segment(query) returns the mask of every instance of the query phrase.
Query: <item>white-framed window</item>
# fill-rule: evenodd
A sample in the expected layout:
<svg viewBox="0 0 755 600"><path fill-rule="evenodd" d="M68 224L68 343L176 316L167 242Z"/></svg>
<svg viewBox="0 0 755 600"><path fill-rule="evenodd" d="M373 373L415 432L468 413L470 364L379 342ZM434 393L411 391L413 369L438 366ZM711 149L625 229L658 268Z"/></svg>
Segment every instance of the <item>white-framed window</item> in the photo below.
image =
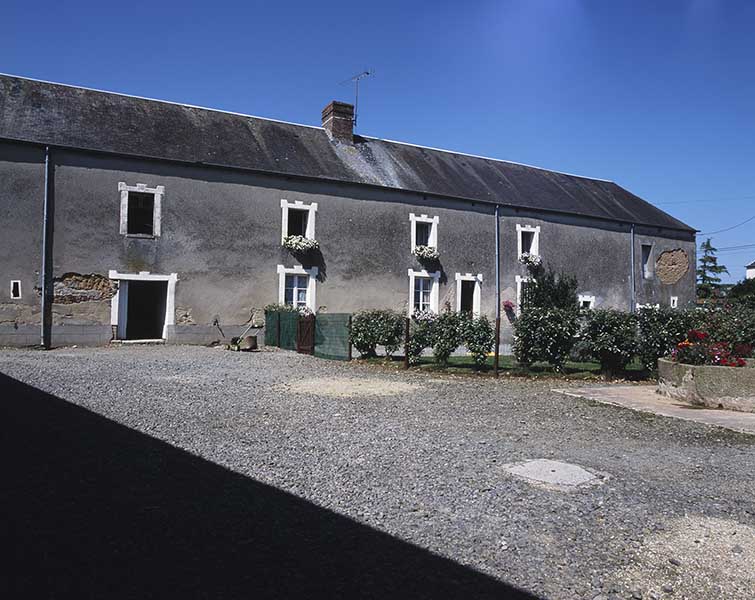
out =
<svg viewBox="0 0 755 600"><path fill-rule="evenodd" d="M653 277L652 256L652 252L653 248L651 244L642 244L641 247L642 273L644 279L650 279Z"/></svg>
<svg viewBox="0 0 755 600"><path fill-rule="evenodd" d="M282 198L281 203L282 224L281 229L281 243L288 235L299 235L309 239L315 239L315 223L318 204L314 203L306 204L298 200L291 202Z"/></svg>
<svg viewBox="0 0 755 600"><path fill-rule="evenodd" d="M517 294L516 313L517 315L520 314L523 308L523 304L526 298L526 290L528 285L534 281L531 277L525 276L521 276L517 275L515 279L516 279Z"/></svg>
<svg viewBox="0 0 755 600"><path fill-rule="evenodd" d="M10 285L10 298L16 300L22 299L21 284L21 280L11 280Z"/></svg>
<svg viewBox="0 0 755 600"><path fill-rule="evenodd" d="M318 275L318 268L315 266L305 270L301 265L295 267L287 268L282 265L277 265L277 271L279 278L279 287L278 302L281 304L287 304L299 308L307 306L312 311L316 311L316 279Z"/></svg>
<svg viewBox="0 0 755 600"><path fill-rule="evenodd" d="M539 255L540 251L539 244L540 226L533 226L517 224L516 226L517 234L517 256L520 257L525 253Z"/></svg>
<svg viewBox="0 0 755 600"><path fill-rule="evenodd" d="M675 309L678 308L678 296L671 296L670 299L670 307Z"/></svg>
<svg viewBox="0 0 755 600"><path fill-rule="evenodd" d="M164 186L148 187L144 184L138 183L134 186L130 186L123 182L118 182L118 188L120 195L120 235L139 237L159 237L161 233L161 209L164 192Z"/></svg>
<svg viewBox="0 0 755 600"><path fill-rule="evenodd" d="M471 313L475 318L480 316L481 290L481 286L483 279L482 274L474 275L470 273L462 274L456 272L456 312L462 312Z"/></svg>
<svg viewBox="0 0 755 600"><path fill-rule="evenodd" d="M593 309L595 306L595 296L593 295L580 294L578 297L578 303L580 308L585 309Z"/></svg>
<svg viewBox="0 0 755 600"><path fill-rule="evenodd" d="M438 314L439 298L439 280L441 275L441 271L429 272L425 270L418 270L408 269L409 283L409 311L410 316L415 310L429 310Z"/></svg>
<svg viewBox="0 0 755 600"><path fill-rule="evenodd" d="M413 251L418 246L427 246L438 249L438 232L439 216L430 217L426 214L416 215L410 212L409 216L411 225L411 250Z"/></svg>

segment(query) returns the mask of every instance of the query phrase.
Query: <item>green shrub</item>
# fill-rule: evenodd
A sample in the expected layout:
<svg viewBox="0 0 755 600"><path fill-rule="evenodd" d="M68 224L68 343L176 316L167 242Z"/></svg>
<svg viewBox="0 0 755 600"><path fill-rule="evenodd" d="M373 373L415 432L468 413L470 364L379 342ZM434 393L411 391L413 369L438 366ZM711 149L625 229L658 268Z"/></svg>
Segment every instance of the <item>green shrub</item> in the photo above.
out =
<svg viewBox="0 0 755 600"><path fill-rule="evenodd" d="M447 365L449 356L462 344L467 317L455 312L448 311L442 313L434 322L432 334L432 341L433 353L436 363L443 366Z"/></svg>
<svg viewBox="0 0 755 600"><path fill-rule="evenodd" d="M401 313L391 310L364 310L356 312L352 317L350 337L352 343L362 356L376 356L376 346L384 346L387 356L395 353L402 341L404 326L404 317Z"/></svg>
<svg viewBox="0 0 755 600"><path fill-rule="evenodd" d="M410 324L410 338L408 346L405 350L409 356L409 361L412 365L418 363L423 351L427 348L433 346L434 338L434 328L438 315L430 311L424 311L420 312L415 312L412 316Z"/></svg>
<svg viewBox="0 0 755 600"><path fill-rule="evenodd" d="M670 355L677 344L685 340L687 332L694 326L694 314L689 311L657 306L640 306L637 316L639 336L638 343L638 353L645 368L651 371L655 371L658 359Z"/></svg>
<svg viewBox="0 0 755 600"><path fill-rule="evenodd" d="M463 340L465 345L472 356L476 366L479 369L485 365L488 353L493 350L495 342L495 332L493 327L485 316L477 318L467 318L464 324Z"/></svg>
<svg viewBox="0 0 755 600"><path fill-rule="evenodd" d="M586 312L586 320L581 336L584 343L584 347L589 356L600 363L602 372L607 375L612 375L624 369L634 356L637 350L637 320L634 314L612 309L600 309Z"/></svg>
<svg viewBox="0 0 755 600"><path fill-rule="evenodd" d="M579 330L579 314L575 307L569 309L547 308L527 308L514 323L515 338L513 347L515 356L518 362L526 366L530 366L533 362L544 361L552 365L556 371L561 371L575 341L575 337Z"/></svg>
<svg viewBox="0 0 755 600"><path fill-rule="evenodd" d="M527 303L527 308L551 308L568 310L578 306L578 283L576 278L570 275L564 274L557 275L550 271L543 269L529 285Z"/></svg>

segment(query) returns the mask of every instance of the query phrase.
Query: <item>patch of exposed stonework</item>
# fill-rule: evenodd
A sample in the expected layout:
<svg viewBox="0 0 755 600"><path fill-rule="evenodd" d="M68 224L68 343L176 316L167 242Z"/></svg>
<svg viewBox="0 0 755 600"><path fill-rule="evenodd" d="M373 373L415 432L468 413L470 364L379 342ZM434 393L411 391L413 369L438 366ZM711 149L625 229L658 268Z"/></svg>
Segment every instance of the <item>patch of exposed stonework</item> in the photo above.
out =
<svg viewBox="0 0 755 600"><path fill-rule="evenodd" d="M682 248L663 252L659 255L656 261L656 273L661 282L665 284L670 285L677 283L689 270L689 258L686 252Z"/></svg>
<svg viewBox="0 0 755 600"><path fill-rule="evenodd" d="M108 300L114 296L117 290L117 283L102 275L94 274L67 273L59 277L54 278L53 294L54 298L53 302L57 304L76 304L74 303Z"/></svg>
<svg viewBox="0 0 755 600"><path fill-rule="evenodd" d="M191 308L187 307L177 307L176 310L175 322L179 325L188 325L195 324L194 320L191 313Z"/></svg>

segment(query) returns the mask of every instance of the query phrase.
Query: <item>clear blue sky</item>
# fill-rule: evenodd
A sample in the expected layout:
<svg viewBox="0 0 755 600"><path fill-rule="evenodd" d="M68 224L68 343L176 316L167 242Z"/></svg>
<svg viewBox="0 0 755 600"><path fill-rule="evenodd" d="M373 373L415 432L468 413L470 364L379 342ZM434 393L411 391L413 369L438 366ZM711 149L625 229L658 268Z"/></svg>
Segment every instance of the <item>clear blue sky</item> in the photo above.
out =
<svg viewBox="0 0 755 600"><path fill-rule="evenodd" d="M535 0L442 2L438 1L213 2L165 1L115 3L5 0L0 45L0 72L230 110L308 124L319 124L320 110L330 99L352 100L353 89L339 82L368 67L375 75L363 84L358 129L364 134L494 157L613 180L704 232L727 228L755 214L755 2L702 0L672 1ZM719 248L755 242L755 221L713 237ZM743 277L745 263L755 259L754 249L720 254L735 280Z"/></svg>

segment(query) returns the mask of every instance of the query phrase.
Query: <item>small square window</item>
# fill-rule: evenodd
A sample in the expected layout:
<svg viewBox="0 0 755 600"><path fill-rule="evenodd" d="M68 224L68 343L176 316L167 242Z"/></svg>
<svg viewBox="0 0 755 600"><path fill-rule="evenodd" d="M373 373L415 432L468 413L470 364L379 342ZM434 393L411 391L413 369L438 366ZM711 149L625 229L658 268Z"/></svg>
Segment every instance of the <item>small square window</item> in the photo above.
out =
<svg viewBox="0 0 755 600"><path fill-rule="evenodd" d="M595 297L591 295L580 294L578 297L579 308L584 309L593 309L595 305Z"/></svg>
<svg viewBox="0 0 755 600"><path fill-rule="evenodd" d="M11 299L22 299L21 288L21 280L12 280L10 287L10 295Z"/></svg>
<svg viewBox="0 0 755 600"><path fill-rule="evenodd" d="M516 227L517 231L517 238L518 256L520 257L524 254L540 255L539 240L540 226L522 225L517 223Z"/></svg>
<svg viewBox="0 0 755 600"><path fill-rule="evenodd" d="M438 249L438 227L439 219L437 216L431 217L425 214L417 215L410 213L411 233L411 250L413 251L418 246L426 246Z"/></svg>
<svg viewBox="0 0 755 600"><path fill-rule="evenodd" d="M154 232L154 208L155 198L154 193L128 191L128 198L127 231L128 235L146 235L151 236Z"/></svg>
<svg viewBox="0 0 755 600"><path fill-rule="evenodd" d="M302 210L289 208L288 215L288 226L287 235L296 235L306 237L308 220L309 214L309 210Z"/></svg>

